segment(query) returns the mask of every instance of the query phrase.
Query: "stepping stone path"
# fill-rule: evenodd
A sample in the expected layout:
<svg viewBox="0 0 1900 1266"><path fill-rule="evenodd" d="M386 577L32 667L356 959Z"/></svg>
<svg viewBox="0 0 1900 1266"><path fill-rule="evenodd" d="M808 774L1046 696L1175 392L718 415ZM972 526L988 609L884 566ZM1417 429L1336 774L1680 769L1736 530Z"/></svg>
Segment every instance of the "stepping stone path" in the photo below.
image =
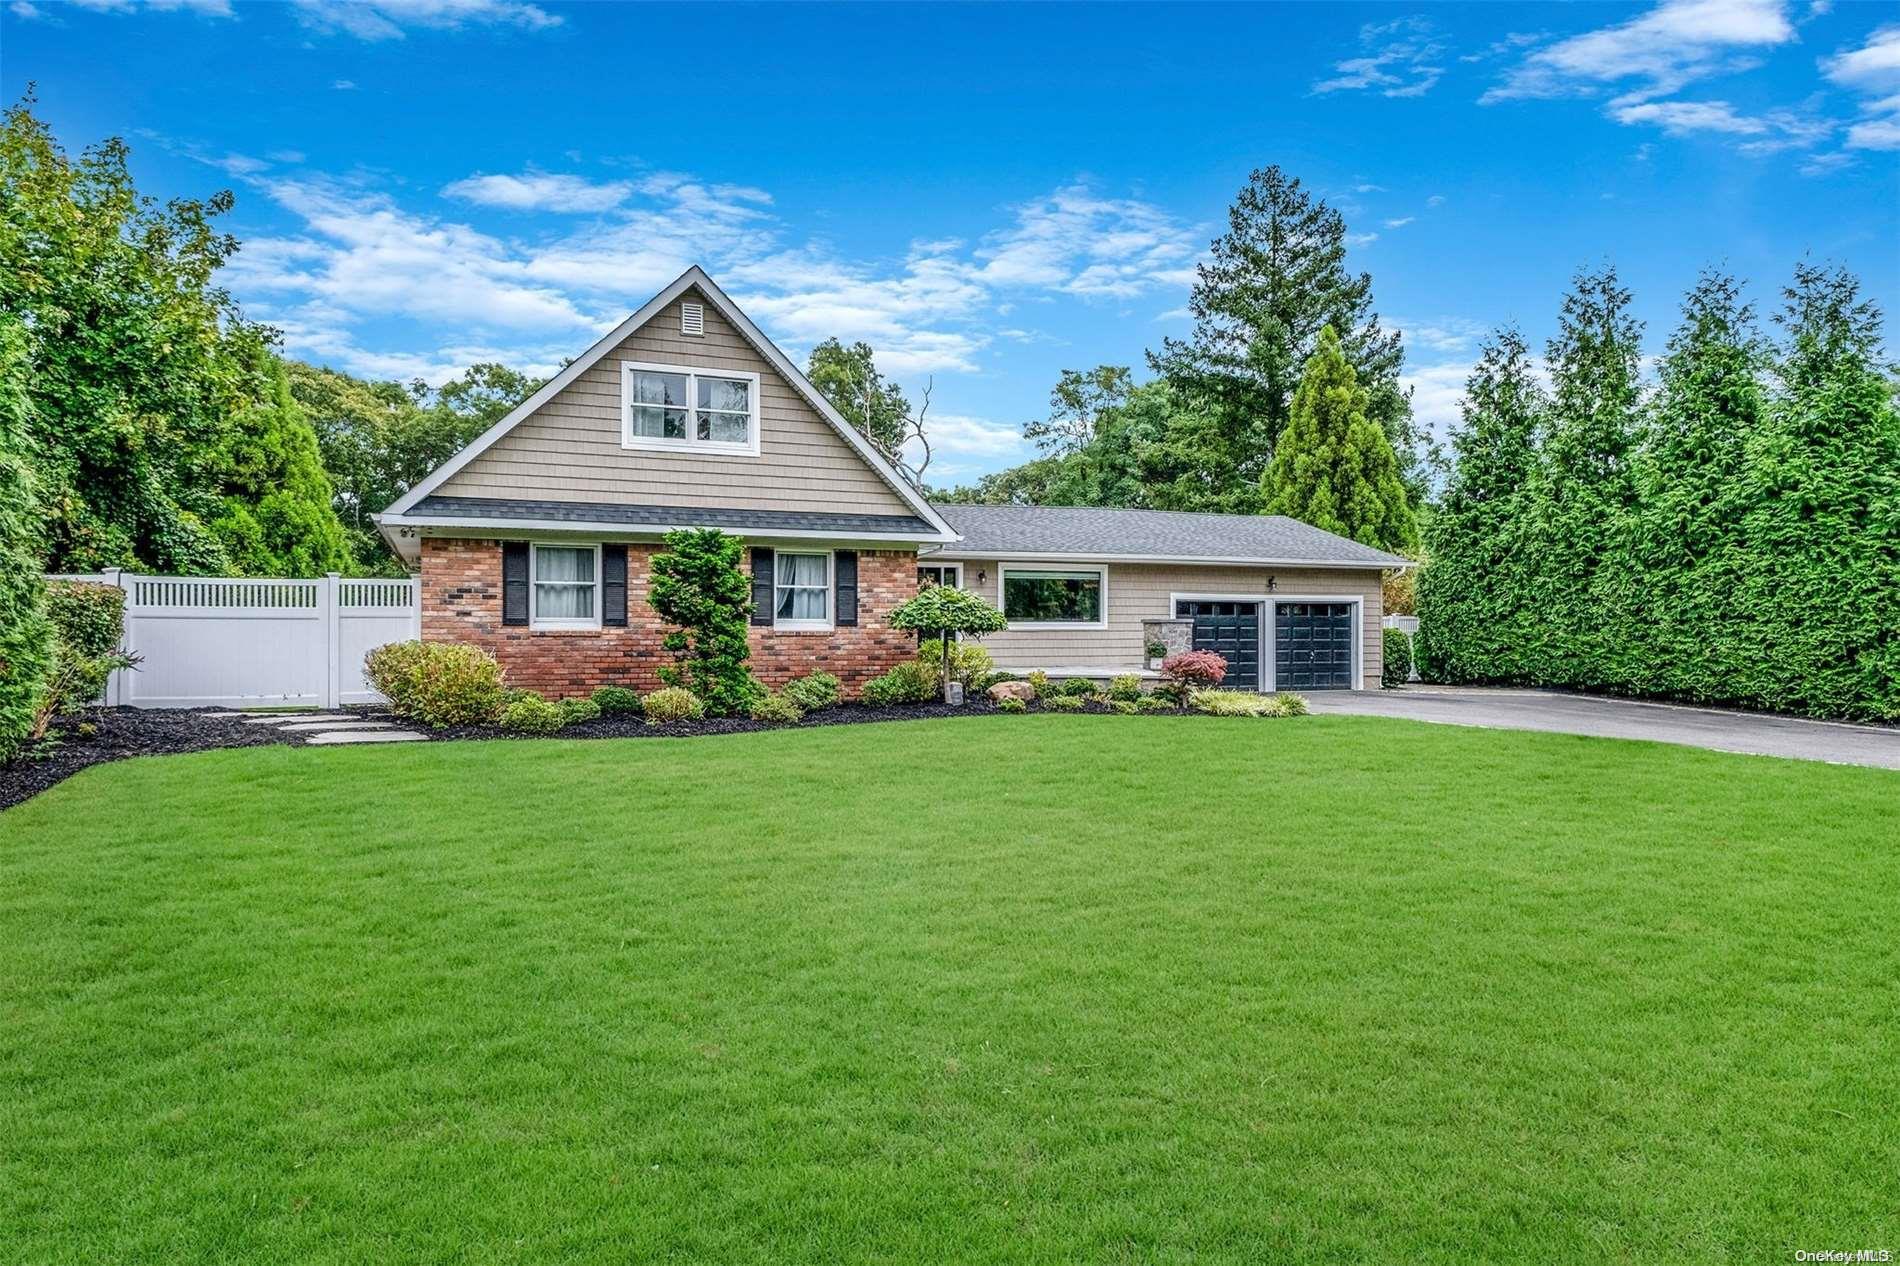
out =
<svg viewBox="0 0 1900 1266"><path fill-rule="evenodd" d="M426 741L427 735L410 730L395 728L387 715L367 717L359 714L318 713L297 711L278 713L220 712L206 714L218 719L237 719L246 724L279 727L282 731L306 734L305 743L309 745L386 742Z"/></svg>

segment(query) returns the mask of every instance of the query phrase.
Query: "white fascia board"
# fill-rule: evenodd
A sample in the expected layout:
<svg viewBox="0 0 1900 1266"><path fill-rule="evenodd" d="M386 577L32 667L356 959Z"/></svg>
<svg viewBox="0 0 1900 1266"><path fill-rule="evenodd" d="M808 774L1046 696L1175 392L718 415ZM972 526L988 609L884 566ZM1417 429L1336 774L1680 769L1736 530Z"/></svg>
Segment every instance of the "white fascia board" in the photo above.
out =
<svg viewBox="0 0 1900 1266"><path fill-rule="evenodd" d="M433 533L464 532L489 536L514 532L556 532L612 539L658 538L674 530L704 528L705 524L637 525L620 523L510 518L472 518L386 513L375 517L380 529L393 540L392 531L401 528L426 529ZM923 546L942 542L943 538L911 532L817 531L771 528L745 529L721 528L725 533L749 540L797 540L896 543Z"/></svg>
<svg viewBox="0 0 1900 1266"><path fill-rule="evenodd" d="M1351 562L1287 558L1270 558L1227 556L1189 556L1009 551L976 551L941 547L925 551L923 556L933 559L969 561L1035 562L1039 561L1066 562L1149 564L1177 564L1199 566L1251 566L1346 570L1404 570L1418 565L1408 560L1389 563L1375 561Z"/></svg>

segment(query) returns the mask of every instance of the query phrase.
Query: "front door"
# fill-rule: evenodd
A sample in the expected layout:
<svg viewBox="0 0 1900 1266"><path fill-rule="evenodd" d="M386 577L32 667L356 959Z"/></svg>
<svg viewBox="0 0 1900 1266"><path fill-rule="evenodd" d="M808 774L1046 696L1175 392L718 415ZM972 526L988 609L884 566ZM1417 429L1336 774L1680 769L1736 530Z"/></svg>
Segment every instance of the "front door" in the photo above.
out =
<svg viewBox="0 0 1900 1266"><path fill-rule="evenodd" d="M1352 689L1353 604L1284 602L1276 604L1275 645L1275 686L1281 690Z"/></svg>
<svg viewBox="0 0 1900 1266"><path fill-rule="evenodd" d="M1176 618L1192 619L1192 649L1212 651L1222 656L1229 666L1222 687L1243 690L1258 690L1260 685L1260 604L1253 602L1183 600L1176 603Z"/></svg>

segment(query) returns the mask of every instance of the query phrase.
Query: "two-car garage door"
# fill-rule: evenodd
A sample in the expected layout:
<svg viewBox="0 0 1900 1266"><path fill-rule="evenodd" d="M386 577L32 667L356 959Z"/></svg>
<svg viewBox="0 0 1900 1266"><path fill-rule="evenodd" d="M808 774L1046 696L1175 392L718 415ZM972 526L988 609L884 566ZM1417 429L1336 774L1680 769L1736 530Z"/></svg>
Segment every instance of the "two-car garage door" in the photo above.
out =
<svg viewBox="0 0 1900 1266"><path fill-rule="evenodd" d="M1275 688L1288 690L1345 689L1353 688L1354 603L1271 602L1273 625L1272 647ZM1182 600L1176 603L1176 617L1193 620L1193 648L1219 652L1230 664L1225 685L1237 689L1258 689L1261 684L1261 623L1263 603L1240 601Z"/></svg>

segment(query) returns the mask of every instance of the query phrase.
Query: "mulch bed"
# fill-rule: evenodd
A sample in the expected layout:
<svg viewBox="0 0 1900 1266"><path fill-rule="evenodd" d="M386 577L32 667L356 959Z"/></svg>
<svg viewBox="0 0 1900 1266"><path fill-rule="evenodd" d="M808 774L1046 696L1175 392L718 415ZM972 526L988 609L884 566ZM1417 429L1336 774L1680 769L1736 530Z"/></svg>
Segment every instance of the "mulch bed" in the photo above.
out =
<svg viewBox="0 0 1900 1266"><path fill-rule="evenodd" d="M212 710L97 708L80 716L58 719L49 734L50 741L0 767L0 810L17 803L93 765L133 757L298 742L302 736L276 733L276 727L250 724L234 719L219 719L205 714Z"/></svg>
<svg viewBox="0 0 1900 1266"><path fill-rule="evenodd" d="M302 745L309 733L285 733L281 727L207 715L228 709L162 709L100 708L55 723L56 741L0 767L0 810L18 803L92 765L133 757L269 745ZM730 717L651 725L638 716L604 717L567 726L554 736L562 739L673 738L849 724L995 714L997 707L988 697L976 697L957 708L942 704L875 707L851 702L816 712L790 726ZM339 708L328 712L387 720L426 732L431 741L518 739L538 737L505 731L495 726L468 726L431 730L392 719L384 708L369 706ZM1086 711L1108 711L1094 704Z"/></svg>

